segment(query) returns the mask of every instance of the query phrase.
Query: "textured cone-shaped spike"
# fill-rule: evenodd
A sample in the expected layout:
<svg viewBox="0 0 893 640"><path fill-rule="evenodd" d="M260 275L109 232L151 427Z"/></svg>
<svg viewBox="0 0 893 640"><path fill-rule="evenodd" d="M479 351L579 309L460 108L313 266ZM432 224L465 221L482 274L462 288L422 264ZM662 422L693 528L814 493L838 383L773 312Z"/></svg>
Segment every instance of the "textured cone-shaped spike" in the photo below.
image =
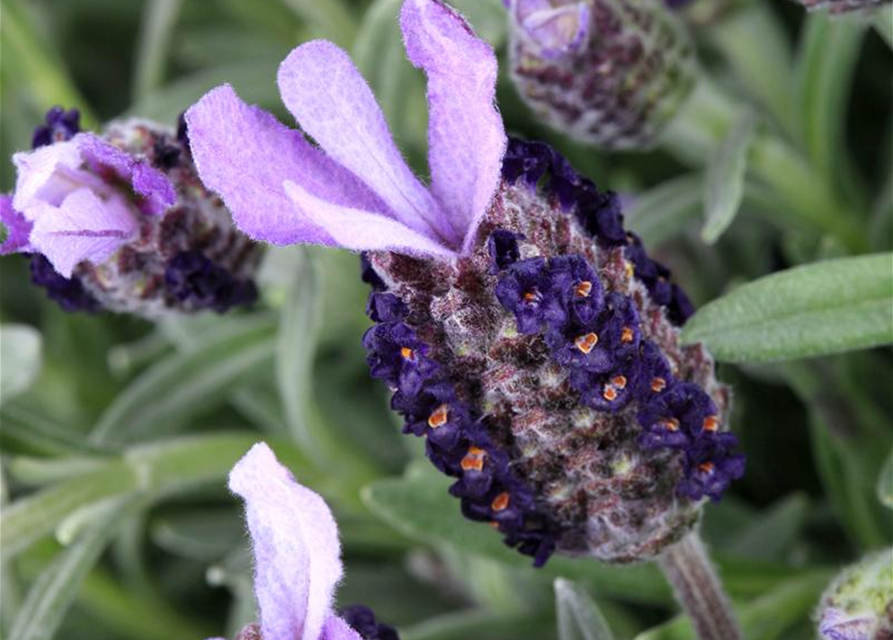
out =
<svg viewBox="0 0 893 640"><path fill-rule="evenodd" d="M575 173L561 156L544 144L511 141L504 160L502 183L484 219L473 253L454 262L414 258L390 252L371 252L364 257L364 279L374 287L368 310L375 323L364 339L372 374L395 390L392 406L406 418L405 432L427 437L426 452L439 469L457 480L451 489L468 518L489 523L504 534L506 543L542 562L555 550L619 563L652 557L680 538L697 522L701 497L718 499L731 480L743 474L743 456L730 454L736 438L722 430L729 407L729 390L715 380L711 356L700 346L681 346L678 327L691 313L690 304L664 267L647 256L637 237L624 231L618 198Z"/></svg>
<svg viewBox="0 0 893 640"><path fill-rule="evenodd" d="M817 614L820 636L828 640L893 640L893 548L868 557L857 564L843 570L832 583L823 595Z"/></svg>
<svg viewBox="0 0 893 640"><path fill-rule="evenodd" d="M685 31L672 11L658 0L511 0L511 66L513 79L520 95L536 113L555 128L574 137L608 149L646 149L653 145L666 124L675 114L693 86L694 70L693 48Z"/></svg>

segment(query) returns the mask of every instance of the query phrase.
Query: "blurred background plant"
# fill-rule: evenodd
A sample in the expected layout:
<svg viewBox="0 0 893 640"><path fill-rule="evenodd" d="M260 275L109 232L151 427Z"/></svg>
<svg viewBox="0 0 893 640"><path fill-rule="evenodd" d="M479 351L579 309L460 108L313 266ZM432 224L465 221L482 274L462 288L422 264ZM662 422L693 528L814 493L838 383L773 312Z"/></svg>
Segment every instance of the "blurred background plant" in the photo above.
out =
<svg viewBox="0 0 893 640"><path fill-rule="evenodd" d="M382 388L369 379L359 338L367 325L357 259L336 252L290 248L267 251L260 302L251 313L166 320L156 325L125 316L65 314L30 285L24 258L4 258L0 275L0 384L2 633L11 640L65 638L160 640L230 635L255 616L241 506L224 491L226 472L254 441L266 439L302 482L323 494L336 512L343 538L347 574L339 604L367 603L406 640L583 638L692 639L689 623L676 618L670 590L653 566L615 567L554 557L542 571L502 546L492 530L463 521L442 480L422 463L419 442L401 436ZM634 195L627 220L700 304L719 298L690 322L686 337L708 342L735 391L734 428L748 456L748 473L718 505L707 507L703 528L749 639L808 639L816 633L810 614L837 568L893 540L891 352L893 305L893 233L893 141L890 6L874 16L833 19L778 0L705 0L691 4L684 15L697 45L701 69L694 93L653 152L607 154L576 143L537 122L504 76L498 98L509 131L550 141L599 185ZM350 51L381 102L399 143L423 174L426 124L423 77L405 60L396 19L401 0L27 0L1 0L2 157L29 147L33 129L53 104L80 108L86 127L130 114L169 123L207 90L223 81L288 122L274 82L276 66L294 45L313 38L330 38ZM453 0L484 38L504 54L508 22L501 0ZM11 162L2 162L0 186L9 191L15 180Z"/></svg>

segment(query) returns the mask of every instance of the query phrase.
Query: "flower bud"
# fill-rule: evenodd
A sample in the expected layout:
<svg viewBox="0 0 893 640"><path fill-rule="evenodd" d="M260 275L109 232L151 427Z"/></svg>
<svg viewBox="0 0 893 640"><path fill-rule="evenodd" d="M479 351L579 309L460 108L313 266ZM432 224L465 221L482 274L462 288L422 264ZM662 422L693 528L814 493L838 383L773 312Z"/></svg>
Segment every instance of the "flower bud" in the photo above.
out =
<svg viewBox="0 0 893 640"><path fill-rule="evenodd" d="M182 131L179 136L152 122L133 120L111 123L101 136L80 132L78 111L49 110L45 124L38 127L33 136L34 151L14 155L19 174L13 196L0 196L0 219L8 231L0 253L30 253L32 279L66 310L126 312L152 318L172 312L188 313L208 309L221 312L256 299L256 289L252 279L259 260L259 247L237 232L222 201L201 184Z"/></svg>
<svg viewBox="0 0 893 640"><path fill-rule="evenodd" d="M827 640L893 640L893 548L871 556L841 572L824 593L817 614L820 635Z"/></svg>
<svg viewBox="0 0 893 640"><path fill-rule="evenodd" d="M489 523L504 534L506 543L542 562L555 550L617 563L649 558L682 537L697 522L701 498L719 499L731 481L743 475L744 456L731 453L737 439L722 429L729 411L729 391L714 378L712 359L702 346L681 346L678 327L693 312L690 303L664 266L650 259L636 235L624 231L618 196L600 191L546 144L511 140L504 158L501 185L478 231L478 242L470 255L453 262L426 260L386 251L365 253L363 278L375 288L367 310L376 323L363 338L372 374L393 389L392 407L406 418L404 432L426 437L426 452L439 470L457 479L449 491L460 500L465 517Z"/></svg>
<svg viewBox="0 0 893 640"><path fill-rule="evenodd" d="M869 11L886 4L890 4L892 0L795 0L809 11L818 10L828 10L830 14L840 14L855 11Z"/></svg>
<svg viewBox="0 0 893 640"><path fill-rule="evenodd" d="M686 33L669 8L657 0L512 0L510 8L511 32L510 48L512 76L520 96L547 123L574 138L608 149L645 149L653 145L666 124L674 115L692 88L694 73L693 49Z"/></svg>

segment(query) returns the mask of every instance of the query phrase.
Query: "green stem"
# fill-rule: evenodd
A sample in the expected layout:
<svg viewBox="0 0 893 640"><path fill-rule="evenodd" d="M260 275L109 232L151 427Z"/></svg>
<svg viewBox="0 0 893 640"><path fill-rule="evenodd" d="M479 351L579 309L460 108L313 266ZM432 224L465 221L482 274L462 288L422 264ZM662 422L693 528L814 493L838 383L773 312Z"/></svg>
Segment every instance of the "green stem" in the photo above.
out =
<svg viewBox="0 0 893 640"><path fill-rule="evenodd" d="M743 640L743 636L734 615L733 610L697 532L692 532L662 553L659 559L659 563L674 590L678 601L691 619L700 640Z"/></svg>

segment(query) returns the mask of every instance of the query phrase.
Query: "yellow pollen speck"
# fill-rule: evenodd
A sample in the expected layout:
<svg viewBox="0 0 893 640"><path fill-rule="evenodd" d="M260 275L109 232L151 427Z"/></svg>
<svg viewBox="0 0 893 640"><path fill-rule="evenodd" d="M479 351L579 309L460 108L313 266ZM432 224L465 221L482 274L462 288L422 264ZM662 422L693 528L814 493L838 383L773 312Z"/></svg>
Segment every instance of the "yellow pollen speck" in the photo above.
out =
<svg viewBox="0 0 893 640"><path fill-rule="evenodd" d="M429 426L433 429L443 426L448 421L449 415L449 405L443 404L436 409L431 415L428 420Z"/></svg>
<svg viewBox="0 0 893 640"><path fill-rule="evenodd" d="M633 264L629 261L625 261L624 266L625 271L627 278L632 278L635 272L635 268Z"/></svg>
<svg viewBox="0 0 893 640"><path fill-rule="evenodd" d="M401 350L401 355L404 359L408 360L412 360L415 355L414 350L404 346Z"/></svg>
<svg viewBox="0 0 893 640"><path fill-rule="evenodd" d="M599 341L598 335L593 332L579 337L575 341L575 345L583 354L589 354Z"/></svg>
<svg viewBox="0 0 893 640"><path fill-rule="evenodd" d="M505 510L508 506L510 501L510 495L504 491L495 497L491 504L491 508L495 511L501 511Z"/></svg>
<svg viewBox="0 0 893 640"><path fill-rule="evenodd" d="M633 341L634 337L634 332L632 328L628 327L624 327L622 330L621 341L627 343Z"/></svg>

